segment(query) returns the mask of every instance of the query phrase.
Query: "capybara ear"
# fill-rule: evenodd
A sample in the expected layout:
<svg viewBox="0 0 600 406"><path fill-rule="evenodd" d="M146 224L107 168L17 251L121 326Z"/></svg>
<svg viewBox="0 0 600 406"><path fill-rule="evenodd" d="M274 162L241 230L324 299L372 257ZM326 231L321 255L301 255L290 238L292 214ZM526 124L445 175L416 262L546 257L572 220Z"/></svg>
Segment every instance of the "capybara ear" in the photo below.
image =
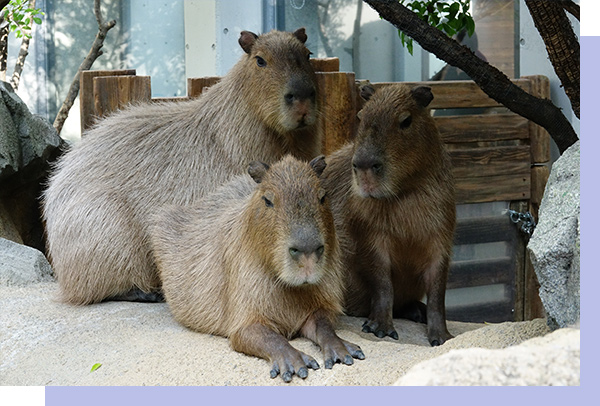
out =
<svg viewBox="0 0 600 406"><path fill-rule="evenodd" d="M412 95L419 105L423 107L427 107L433 99L434 97L431 91L431 88L427 86L420 86L411 90Z"/></svg>
<svg viewBox="0 0 600 406"><path fill-rule="evenodd" d="M325 157L324 155L320 155L311 160L309 164L313 169L317 175L319 178L327 165L325 161Z"/></svg>
<svg viewBox="0 0 600 406"><path fill-rule="evenodd" d="M255 42L258 37L257 35L249 31L242 31L240 35L240 37L238 41L240 45L245 52L249 54Z"/></svg>
<svg viewBox="0 0 600 406"><path fill-rule="evenodd" d="M303 43L305 43L307 40L307 35L304 27L297 29L293 34L295 37Z"/></svg>
<svg viewBox="0 0 600 406"><path fill-rule="evenodd" d="M360 86L360 95L364 100L368 101L372 96L375 92L375 89L369 84L365 85Z"/></svg>
<svg viewBox="0 0 600 406"><path fill-rule="evenodd" d="M253 179L256 183L261 183L265 174L269 168L269 165L259 161L254 161L249 164L248 171L248 173Z"/></svg>

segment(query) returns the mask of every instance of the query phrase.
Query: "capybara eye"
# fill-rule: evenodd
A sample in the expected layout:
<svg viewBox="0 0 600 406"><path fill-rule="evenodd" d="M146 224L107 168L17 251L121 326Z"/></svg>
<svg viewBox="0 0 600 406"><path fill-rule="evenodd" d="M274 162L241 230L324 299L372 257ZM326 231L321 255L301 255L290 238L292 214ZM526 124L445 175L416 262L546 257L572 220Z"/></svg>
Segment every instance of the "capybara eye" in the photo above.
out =
<svg viewBox="0 0 600 406"><path fill-rule="evenodd" d="M264 196L262 197L265 202L266 207L270 207L270 208L274 207L273 202L268 199Z"/></svg>
<svg viewBox="0 0 600 406"><path fill-rule="evenodd" d="M402 129L406 129L407 128L411 125L412 121L412 116L408 116L407 118L403 120L400 124L400 128Z"/></svg>
<svg viewBox="0 0 600 406"><path fill-rule="evenodd" d="M257 65L260 67L265 67L267 66L267 62L261 57L260 56L256 56Z"/></svg>

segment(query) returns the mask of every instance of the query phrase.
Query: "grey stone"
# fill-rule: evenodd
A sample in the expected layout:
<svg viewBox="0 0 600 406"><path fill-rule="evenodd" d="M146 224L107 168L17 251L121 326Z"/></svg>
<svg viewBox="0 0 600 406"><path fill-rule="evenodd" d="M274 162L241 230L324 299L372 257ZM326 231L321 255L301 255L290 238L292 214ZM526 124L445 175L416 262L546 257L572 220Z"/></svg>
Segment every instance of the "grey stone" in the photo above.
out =
<svg viewBox="0 0 600 406"><path fill-rule="evenodd" d="M533 266L540 284L539 292L546 314L548 324L551 329L569 326L577 322L580 317L580 270L579 266L580 244L580 149L578 141L568 149L554 164L544 193L539 212L539 222L528 245Z"/></svg>
<svg viewBox="0 0 600 406"><path fill-rule="evenodd" d="M0 183L1 187L0 194L4 196L22 184L37 180L42 177L47 169L47 162L57 153L59 148L64 142L58 135L52 125L43 118L31 113L23 102L8 83L0 81Z"/></svg>
<svg viewBox="0 0 600 406"><path fill-rule="evenodd" d="M33 248L4 239L0 237L0 286L21 286L33 283L53 281L53 272L49 263L43 254L39 251Z"/></svg>
<svg viewBox="0 0 600 406"><path fill-rule="evenodd" d="M472 386L476 385L487 386L507 385L512 386L538 386L542 385L563 386L580 386L580 330L576 328L564 328L553 332L543 337L539 337L528 340L521 344L503 349L488 349L478 348L453 350L436 358L417 364L395 383L400 386Z"/></svg>

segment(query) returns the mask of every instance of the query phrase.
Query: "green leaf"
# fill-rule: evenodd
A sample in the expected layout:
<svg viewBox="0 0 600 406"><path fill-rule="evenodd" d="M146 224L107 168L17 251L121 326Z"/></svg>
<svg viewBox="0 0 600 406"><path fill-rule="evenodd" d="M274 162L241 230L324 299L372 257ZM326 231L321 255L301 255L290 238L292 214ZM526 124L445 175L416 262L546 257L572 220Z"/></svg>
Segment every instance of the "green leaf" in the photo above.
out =
<svg viewBox="0 0 600 406"><path fill-rule="evenodd" d="M34 17L33 19L35 23L39 25L40 24L42 23L42 19L37 17Z"/></svg>
<svg viewBox="0 0 600 406"><path fill-rule="evenodd" d="M466 20L466 24L467 30L469 37L472 36L475 30L475 24L473 19L471 16L467 16Z"/></svg>
<svg viewBox="0 0 600 406"><path fill-rule="evenodd" d="M103 365L101 363L97 363L93 365L90 372L94 372L95 371Z"/></svg>
<svg viewBox="0 0 600 406"><path fill-rule="evenodd" d="M413 42L411 37L407 43L407 49L411 56L412 54L413 56Z"/></svg>

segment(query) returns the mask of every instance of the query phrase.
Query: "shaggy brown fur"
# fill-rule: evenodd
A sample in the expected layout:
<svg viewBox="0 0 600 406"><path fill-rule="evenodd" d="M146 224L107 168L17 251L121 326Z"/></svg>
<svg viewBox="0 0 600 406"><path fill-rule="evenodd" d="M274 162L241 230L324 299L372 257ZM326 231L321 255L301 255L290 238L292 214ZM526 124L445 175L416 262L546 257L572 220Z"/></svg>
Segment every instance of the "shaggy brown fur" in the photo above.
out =
<svg viewBox="0 0 600 406"><path fill-rule="evenodd" d="M246 53L224 78L197 99L185 102L141 105L115 114L100 122L59 161L44 196L44 215L48 239L47 249L65 301L76 304L87 304L111 298L127 297L130 291L154 292L159 290L160 282L148 241L147 218L157 208L167 204L189 205L229 179L243 172L248 162L255 160L271 163L290 153L307 161L320 153L320 129L316 127L318 113L316 78L308 60L309 50L305 47L306 35L303 28L293 33L275 31L259 36L243 31L239 41Z"/></svg>
<svg viewBox="0 0 600 406"><path fill-rule="evenodd" d="M368 317L362 329L382 337L386 335L397 338L392 321L393 316L427 322L429 342L433 345L440 345L452 337L447 331L445 316L445 290L455 224L455 193L450 161L437 129L426 107L433 97L429 88L419 87L412 90L404 85L390 85L376 92L365 105L355 141L328 157L323 184L331 197L336 226L343 250L342 257L349 272L346 310L349 315ZM420 301L427 294L427 310Z"/></svg>
<svg viewBox="0 0 600 406"><path fill-rule="evenodd" d="M338 244L328 201L318 179L324 165L323 157L315 158L310 165L288 156L271 167L257 163L251 164L249 172L255 180L241 175L192 206L173 206L159 211L150 229L153 247L167 302L175 318L184 325L199 332L226 336L235 350L267 359L273 363L272 378L280 373L285 381L290 381L294 372L304 379L308 368L319 368L314 359L290 346L287 339L299 334L316 342L324 353L326 367L330 369L335 362L353 363L352 357L365 358L358 346L345 342L336 336L331 323L342 310L343 283Z"/></svg>

